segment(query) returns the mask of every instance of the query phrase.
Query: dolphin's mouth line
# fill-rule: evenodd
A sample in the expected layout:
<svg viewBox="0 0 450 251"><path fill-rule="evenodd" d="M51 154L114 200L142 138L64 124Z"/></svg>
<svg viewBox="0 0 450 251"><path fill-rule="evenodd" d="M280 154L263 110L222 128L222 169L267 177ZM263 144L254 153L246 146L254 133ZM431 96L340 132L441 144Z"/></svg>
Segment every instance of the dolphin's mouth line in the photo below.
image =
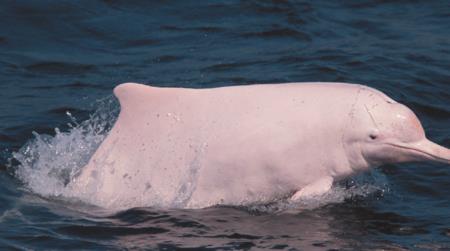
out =
<svg viewBox="0 0 450 251"><path fill-rule="evenodd" d="M392 143L386 143L389 145L403 149L410 150L420 153L427 156L432 159L437 160L435 159L440 160L444 162L450 162L450 159L443 158L433 154L420 149L408 146L401 145Z"/></svg>

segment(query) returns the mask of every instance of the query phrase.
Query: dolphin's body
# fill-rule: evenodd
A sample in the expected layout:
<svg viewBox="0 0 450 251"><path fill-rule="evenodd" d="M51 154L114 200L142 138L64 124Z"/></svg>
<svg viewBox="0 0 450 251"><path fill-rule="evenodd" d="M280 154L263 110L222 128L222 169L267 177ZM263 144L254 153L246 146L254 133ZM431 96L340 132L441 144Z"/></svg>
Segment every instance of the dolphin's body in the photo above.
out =
<svg viewBox="0 0 450 251"><path fill-rule="evenodd" d="M235 205L270 201L282 197L298 200L322 194L330 189L334 181L385 163L429 160L450 163L450 150L428 141L419 121L412 111L377 90L361 85L337 83L299 83L238 86L208 89L160 88L128 83L117 86L114 91L121 105L121 112L112 130L79 175L70 185L91 202L103 207L117 209L141 206L200 208L218 204Z"/></svg>

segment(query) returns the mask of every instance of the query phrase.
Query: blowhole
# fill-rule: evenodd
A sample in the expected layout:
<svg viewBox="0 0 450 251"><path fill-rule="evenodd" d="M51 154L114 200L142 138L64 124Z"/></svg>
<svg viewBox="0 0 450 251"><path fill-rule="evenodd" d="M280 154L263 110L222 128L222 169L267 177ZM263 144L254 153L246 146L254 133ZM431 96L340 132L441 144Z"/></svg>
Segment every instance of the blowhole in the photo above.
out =
<svg viewBox="0 0 450 251"><path fill-rule="evenodd" d="M379 137L378 136L374 134L370 134L369 136L371 140L375 140Z"/></svg>

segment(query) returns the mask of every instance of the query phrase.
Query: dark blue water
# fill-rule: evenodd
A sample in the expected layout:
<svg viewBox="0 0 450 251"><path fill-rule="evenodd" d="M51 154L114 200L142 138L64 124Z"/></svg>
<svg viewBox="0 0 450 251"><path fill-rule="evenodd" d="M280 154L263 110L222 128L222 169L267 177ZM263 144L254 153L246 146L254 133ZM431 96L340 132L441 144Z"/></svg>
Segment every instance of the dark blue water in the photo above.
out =
<svg viewBox="0 0 450 251"><path fill-rule="evenodd" d="M122 212L105 212L98 208L58 196L58 186L51 182L64 180L64 171L81 166L100 139L84 138L91 125L100 127L99 135L104 136L118 111L110 92L117 84L130 81L162 86L177 86L203 88L228 85L283 82L330 81L361 83L374 87L412 108L421 120L430 139L448 147L450 143L450 1L392 1L386 0L342 1L155 1L16 1L3 0L0 5L0 250L108 249L219 250L277 249L284 250L406 250L450 250L450 167L442 164L415 164L382 166L370 174L340 185L351 188L356 183L360 192L339 201L331 201L320 207L295 213L275 213L269 208L233 208L221 207L197 210L137 208ZM29 146L35 153L26 166L11 157ZM42 173L35 161L49 156L59 156L43 164L58 174ZM73 157L68 146L74 142L90 146L88 150ZM36 144L40 136L50 148ZM31 186L30 180L41 180L42 184ZM366 192L363 188L366 184L377 188Z"/></svg>

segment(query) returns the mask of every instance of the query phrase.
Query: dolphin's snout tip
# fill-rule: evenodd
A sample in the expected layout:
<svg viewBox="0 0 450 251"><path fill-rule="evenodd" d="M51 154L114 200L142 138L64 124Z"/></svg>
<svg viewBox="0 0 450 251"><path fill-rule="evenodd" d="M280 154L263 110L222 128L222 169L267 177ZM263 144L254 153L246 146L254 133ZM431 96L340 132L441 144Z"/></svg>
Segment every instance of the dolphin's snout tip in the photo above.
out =
<svg viewBox="0 0 450 251"><path fill-rule="evenodd" d="M424 153L426 158L429 160L442 163L450 164L450 149L447 148L431 141L427 139L425 139L418 144L418 149L416 149L423 153Z"/></svg>

